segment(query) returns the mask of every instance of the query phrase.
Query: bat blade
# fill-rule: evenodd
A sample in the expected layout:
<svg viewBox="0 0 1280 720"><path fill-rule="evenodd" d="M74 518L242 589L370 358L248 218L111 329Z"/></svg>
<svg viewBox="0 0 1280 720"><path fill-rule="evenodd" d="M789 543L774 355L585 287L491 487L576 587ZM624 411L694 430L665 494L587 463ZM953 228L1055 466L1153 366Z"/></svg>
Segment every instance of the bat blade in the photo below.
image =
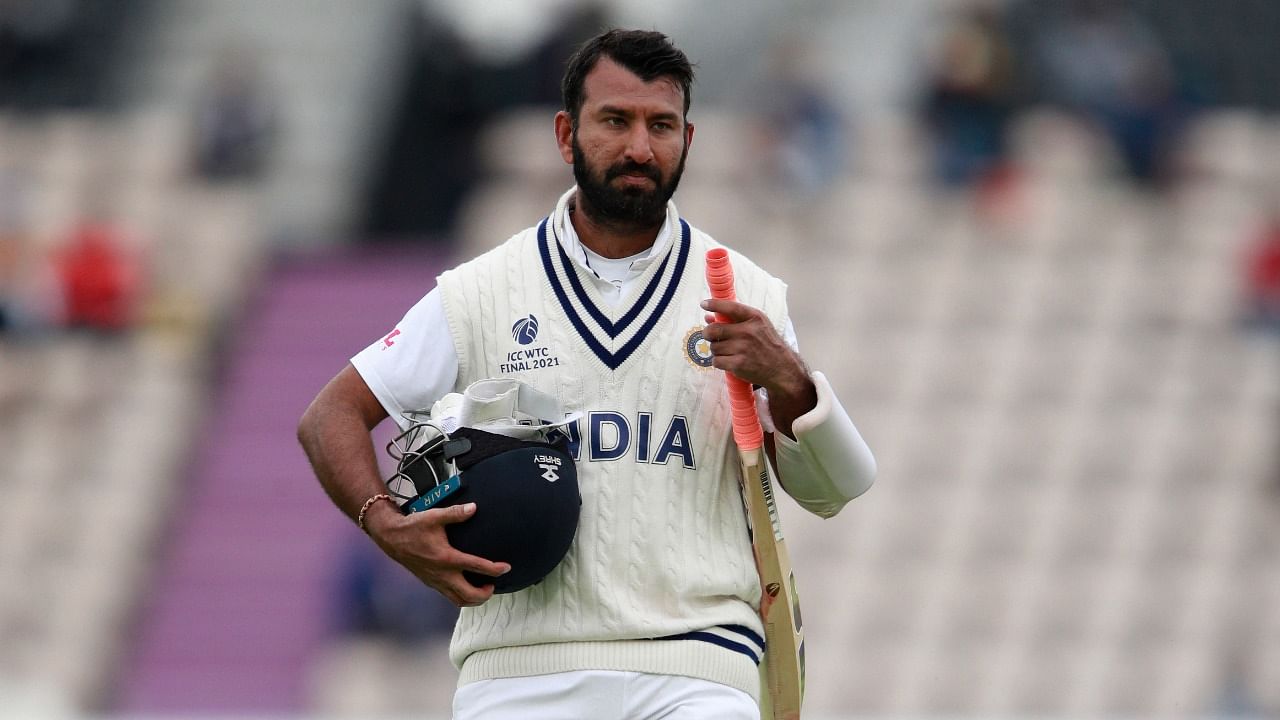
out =
<svg viewBox="0 0 1280 720"><path fill-rule="evenodd" d="M765 632L766 647L764 677L774 720L798 720L803 696L805 677L803 628L793 570L773 498L772 485L762 451L756 450L741 452L741 468L744 494L751 527L762 591L760 611Z"/></svg>
<svg viewBox="0 0 1280 720"><path fill-rule="evenodd" d="M752 533L752 543L761 584L760 612L765 631L766 646L763 667L765 690L761 703L762 717L777 720L798 720L804 688L804 647L802 625L792 568L774 501L773 490L763 452L763 436L750 383L726 372L734 438L739 450L743 496ZM706 278L713 298L735 300L734 276L728 253L724 248L713 248L706 253ZM728 322L727 318L716 316L720 322Z"/></svg>

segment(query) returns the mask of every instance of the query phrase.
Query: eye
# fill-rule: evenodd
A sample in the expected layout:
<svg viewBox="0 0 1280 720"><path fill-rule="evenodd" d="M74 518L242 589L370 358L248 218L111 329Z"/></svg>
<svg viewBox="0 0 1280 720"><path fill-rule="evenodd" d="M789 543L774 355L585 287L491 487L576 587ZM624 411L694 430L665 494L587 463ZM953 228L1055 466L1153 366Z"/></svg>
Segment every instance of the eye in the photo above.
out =
<svg viewBox="0 0 1280 720"><path fill-rule="evenodd" d="M614 128L619 128L624 127L625 123L623 119L616 116L608 117L604 121L607 126Z"/></svg>
<svg viewBox="0 0 1280 720"><path fill-rule="evenodd" d="M663 121L659 121L652 124L652 129L662 132L667 132L675 129L671 123Z"/></svg>

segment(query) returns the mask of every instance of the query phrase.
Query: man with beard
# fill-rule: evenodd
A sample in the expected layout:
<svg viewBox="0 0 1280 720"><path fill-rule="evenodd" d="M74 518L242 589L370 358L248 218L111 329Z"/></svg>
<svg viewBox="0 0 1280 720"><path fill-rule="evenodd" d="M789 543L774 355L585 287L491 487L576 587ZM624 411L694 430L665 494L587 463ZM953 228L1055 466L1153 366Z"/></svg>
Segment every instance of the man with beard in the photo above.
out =
<svg viewBox="0 0 1280 720"><path fill-rule="evenodd" d="M759 664L763 651L760 590L739 489L723 375L727 370L756 385L771 458L785 490L809 511L828 518L871 485L876 467L870 452L821 373L810 372L798 353L781 283L739 254L732 254L739 302L709 300L703 258L718 243L683 220L672 201L695 132L688 116L693 70L686 56L658 32L611 30L587 42L570 58L562 84L564 107L553 119L557 144L576 181L549 216L491 251L440 275L437 284L386 337L362 351L322 390L299 424L299 437L326 492L390 556L461 608L449 653L460 672L454 718L577 718L618 717L759 718ZM450 547L444 526L483 516L475 502L403 516L385 494L368 432L384 418L431 406L441 397L488 378L515 378L559 399L566 412L582 413L570 427L582 503L576 537L560 564L538 584L508 594L468 583L463 571L498 578L511 567L501 558L479 558Z"/></svg>

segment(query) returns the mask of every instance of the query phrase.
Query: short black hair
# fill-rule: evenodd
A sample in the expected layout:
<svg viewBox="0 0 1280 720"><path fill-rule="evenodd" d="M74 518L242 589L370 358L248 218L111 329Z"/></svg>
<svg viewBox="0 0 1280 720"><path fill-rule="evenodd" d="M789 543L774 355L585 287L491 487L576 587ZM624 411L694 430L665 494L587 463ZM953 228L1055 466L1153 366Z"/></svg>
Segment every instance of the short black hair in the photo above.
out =
<svg viewBox="0 0 1280 720"><path fill-rule="evenodd" d="M607 57L648 83L665 76L671 77L682 89L686 120L691 102L691 91L694 78L693 67L684 52L674 46L666 35L655 31L611 29L585 42L568 60L561 87L564 106L575 126L585 98L584 84L586 77L602 57Z"/></svg>

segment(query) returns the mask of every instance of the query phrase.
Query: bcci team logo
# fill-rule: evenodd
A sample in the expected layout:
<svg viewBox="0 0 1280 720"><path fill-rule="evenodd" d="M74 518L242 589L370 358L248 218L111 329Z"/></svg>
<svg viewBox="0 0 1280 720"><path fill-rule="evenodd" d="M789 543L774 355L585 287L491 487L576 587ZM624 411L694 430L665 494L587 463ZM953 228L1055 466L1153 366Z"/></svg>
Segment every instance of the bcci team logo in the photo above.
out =
<svg viewBox="0 0 1280 720"><path fill-rule="evenodd" d="M539 327L538 320L531 314L519 320L512 326L512 335L514 340L521 345L528 345L533 343L536 339Z"/></svg>
<svg viewBox="0 0 1280 720"><path fill-rule="evenodd" d="M700 368L708 368L712 366L712 354L709 343L703 336L703 327L695 327L688 332L684 339L684 349L686 357L691 363Z"/></svg>

